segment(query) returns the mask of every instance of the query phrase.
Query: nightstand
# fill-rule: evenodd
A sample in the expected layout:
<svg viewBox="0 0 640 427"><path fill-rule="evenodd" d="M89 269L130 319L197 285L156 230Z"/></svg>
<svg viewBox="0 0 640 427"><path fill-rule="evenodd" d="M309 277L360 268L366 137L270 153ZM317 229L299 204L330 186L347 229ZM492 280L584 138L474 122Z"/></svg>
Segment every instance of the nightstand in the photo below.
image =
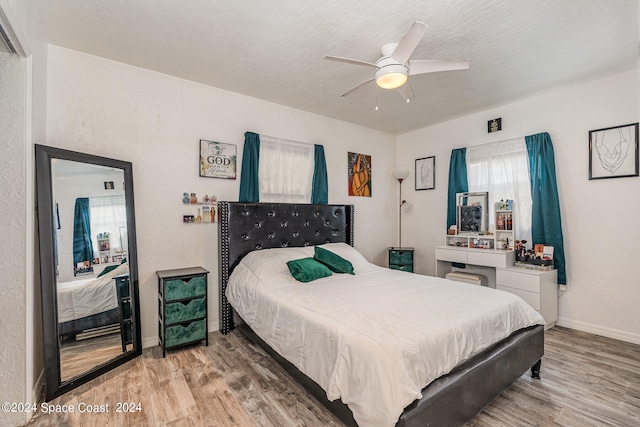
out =
<svg viewBox="0 0 640 427"><path fill-rule="evenodd" d="M124 275L115 276L114 279L116 286L116 292L119 310L118 315L120 326L122 349L123 353L127 351L126 345L133 344L132 316L130 291L129 282L129 274L122 274Z"/></svg>
<svg viewBox="0 0 640 427"><path fill-rule="evenodd" d="M201 267L157 271L159 298L159 343L162 347L164 358L168 349L204 340L208 346L207 305L208 271Z"/></svg>
<svg viewBox="0 0 640 427"><path fill-rule="evenodd" d="M406 247L388 247L388 262L389 268L409 272L413 272L414 262L413 260L414 248Z"/></svg>

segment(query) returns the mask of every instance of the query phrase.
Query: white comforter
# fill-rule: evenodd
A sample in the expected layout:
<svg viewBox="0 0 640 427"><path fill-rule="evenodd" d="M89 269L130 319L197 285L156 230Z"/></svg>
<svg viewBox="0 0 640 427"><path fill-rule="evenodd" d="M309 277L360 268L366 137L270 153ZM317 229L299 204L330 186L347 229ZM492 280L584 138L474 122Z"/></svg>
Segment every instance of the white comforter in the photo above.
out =
<svg viewBox="0 0 640 427"><path fill-rule="evenodd" d="M113 309L118 307L115 283L113 277L128 273L128 264L124 263L115 269L98 278L59 283L57 285L58 322L60 323L92 315Z"/></svg>
<svg viewBox="0 0 640 427"><path fill-rule="evenodd" d="M345 244L329 244L322 246L353 262L355 275L340 274L306 283L297 282L288 271L285 261L313 256L313 248L288 248L255 251L247 255L232 273L226 292L229 302L257 334L274 349L322 387L330 400L340 399L350 407L359 426L393 426L406 406L421 396L421 389L469 357L521 328L544 323L544 319L519 297L498 290L382 268L369 263L353 248Z"/></svg>

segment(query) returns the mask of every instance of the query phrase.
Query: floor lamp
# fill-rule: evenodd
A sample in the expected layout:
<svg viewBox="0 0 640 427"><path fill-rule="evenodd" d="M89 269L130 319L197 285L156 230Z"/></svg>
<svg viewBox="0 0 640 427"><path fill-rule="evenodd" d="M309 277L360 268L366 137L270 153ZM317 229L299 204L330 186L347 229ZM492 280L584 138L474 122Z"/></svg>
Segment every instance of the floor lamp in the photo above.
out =
<svg viewBox="0 0 640 427"><path fill-rule="evenodd" d="M399 213L399 234L398 247L402 247L401 241L402 229L402 207L405 202L402 198L402 184L403 180L407 178L410 172L406 170L395 170L393 173L394 178L398 180L399 186L399 201L398 205Z"/></svg>

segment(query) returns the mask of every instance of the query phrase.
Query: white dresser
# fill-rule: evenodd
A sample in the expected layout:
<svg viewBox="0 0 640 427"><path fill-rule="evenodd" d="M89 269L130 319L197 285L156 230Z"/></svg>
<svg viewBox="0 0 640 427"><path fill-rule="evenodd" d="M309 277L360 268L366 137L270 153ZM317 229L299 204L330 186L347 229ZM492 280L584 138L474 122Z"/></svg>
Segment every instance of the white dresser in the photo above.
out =
<svg viewBox="0 0 640 427"><path fill-rule="evenodd" d="M450 246L437 246L435 250L436 266L436 276L443 277L452 270L485 275L488 280L488 286L512 293L519 296L541 314L546 322L545 330L552 327L557 323L558 300L557 270L543 271L515 267L515 253L511 250L478 249ZM464 264L465 268L461 269L456 268L456 264Z"/></svg>
<svg viewBox="0 0 640 427"><path fill-rule="evenodd" d="M557 321L558 313L557 307L558 301L557 270L545 271L532 270L522 268L510 267L508 268L496 268L496 288L519 296L541 314L544 318L546 322L545 330L553 327Z"/></svg>

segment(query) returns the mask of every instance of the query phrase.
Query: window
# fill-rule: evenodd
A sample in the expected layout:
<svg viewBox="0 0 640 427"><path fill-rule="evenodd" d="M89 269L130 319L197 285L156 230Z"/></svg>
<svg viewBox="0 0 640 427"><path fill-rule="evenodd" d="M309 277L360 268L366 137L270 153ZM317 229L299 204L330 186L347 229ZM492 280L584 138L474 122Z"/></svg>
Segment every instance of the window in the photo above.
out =
<svg viewBox="0 0 640 427"><path fill-rule="evenodd" d="M109 232L110 248L112 253L121 253L127 251L126 230L126 208L124 194L115 196L93 197L89 198L90 225L93 236L91 236L92 243L95 255L99 253L98 242L96 236L101 233ZM125 236L123 242L121 236Z"/></svg>
<svg viewBox="0 0 640 427"><path fill-rule="evenodd" d="M259 180L260 202L269 202L309 203L311 197L314 168L314 145L272 137L260 135Z"/></svg>
<svg viewBox="0 0 640 427"><path fill-rule="evenodd" d="M495 229L494 219L495 203L503 199L514 199L515 233L517 239L531 241L532 204L530 182L528 153L524 137L517 139L468 147L466 153L468 188L469 192L484 191L489 191L489 227Z"/></svg>

